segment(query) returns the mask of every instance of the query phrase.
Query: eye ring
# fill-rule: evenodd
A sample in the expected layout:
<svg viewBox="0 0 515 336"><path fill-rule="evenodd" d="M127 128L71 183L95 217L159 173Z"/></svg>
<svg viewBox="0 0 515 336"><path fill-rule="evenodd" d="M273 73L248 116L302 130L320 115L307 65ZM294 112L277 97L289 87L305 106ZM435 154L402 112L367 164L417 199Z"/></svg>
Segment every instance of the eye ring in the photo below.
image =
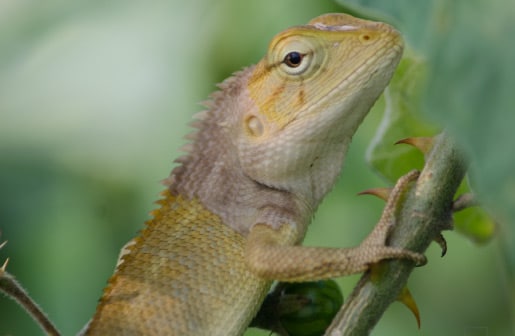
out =
<svg viewBox="0 0 515 336"><path fill-rule="evenodd" d="M304 58L305 54L303 54L297 51L293 51L288 53L287 53L283 60L284 64L291 68L296 68L300 66Z"/></svg>
<svg viewBox="0 0 515 336"><path fill-rule="evenodd" d="M292 76L298 76L303 74L311 68L311 64L313 60L313 53L309 51L305 52L299 51L296 48L287 52L280 62L280 67L285 74Z"/></svg>

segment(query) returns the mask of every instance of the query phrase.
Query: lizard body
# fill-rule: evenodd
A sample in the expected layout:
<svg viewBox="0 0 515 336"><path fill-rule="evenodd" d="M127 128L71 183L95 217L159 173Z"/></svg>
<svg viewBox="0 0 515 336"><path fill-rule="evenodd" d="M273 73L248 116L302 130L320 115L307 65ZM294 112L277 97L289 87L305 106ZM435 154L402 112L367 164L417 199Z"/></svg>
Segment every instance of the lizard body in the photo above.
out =
<svg viewBox="0 0 515 336"><path fill-rule="evenodd" d="M303 281L327 278L365 271L370 264L386 258L408 258L418 260L416 254L384 245L385 231L355 248L347 249L313 248L300 246L314 212L339 175L351 137L390 79L402 54L403 43L399 33L386 24L360 20L344 14L328 14L313 19L308 25L293 27L279 34L273 39L265 56L258 64L245 69L222 83L194 124L196 130L184 156L179 159L166 183L168 187L144 230L124 248L115 272L107 285L94 316L84 330L86 335L132 335L155 334L180 335L241 335L259 308L273 280Z"/></svg>
<svg viewBox="0 0 515 336"><path fill-rule="evenodd" d="M223 224L219 217L210 212L196 200L187 200L181 197L175 197L166 192L166 197L160 201L161 208L153 212L154 218L128 248L130 252L126 254L106 289L95 318L90 324L88 334L109 335L123 334L128 335L153 335L162 334L185 335L241 335L257 311L270 285L270 281L263 280L248 270L244 261L245 237ZM164 227L160 223L173 223L173 232Z"/></svg>

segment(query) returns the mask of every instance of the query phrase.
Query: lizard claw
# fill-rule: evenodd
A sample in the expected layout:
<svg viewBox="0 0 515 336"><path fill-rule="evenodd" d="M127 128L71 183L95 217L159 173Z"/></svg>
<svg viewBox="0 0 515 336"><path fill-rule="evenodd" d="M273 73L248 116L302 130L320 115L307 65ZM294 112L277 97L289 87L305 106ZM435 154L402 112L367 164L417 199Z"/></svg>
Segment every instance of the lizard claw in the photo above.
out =
<svg viewBox="0 0 515 336"><path fill-rule="evenodd" d="M440 233L438 236L433 239L441 248L442 249L441 256L442 257L444 257L447 251L447 243L443 235Z"/></svg>

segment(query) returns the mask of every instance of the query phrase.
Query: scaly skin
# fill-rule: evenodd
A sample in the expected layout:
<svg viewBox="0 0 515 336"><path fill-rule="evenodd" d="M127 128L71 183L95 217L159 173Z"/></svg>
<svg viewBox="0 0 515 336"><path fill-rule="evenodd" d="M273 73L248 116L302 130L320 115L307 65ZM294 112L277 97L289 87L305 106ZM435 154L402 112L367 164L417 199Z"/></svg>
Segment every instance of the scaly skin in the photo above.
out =
<svg viewBox="0 0 515 336"><path fill-rule="evenodd" d="M259 63L238 73L220 85L220 91L213 94L205 112L198 116L195 126L197 130L185 156L180 159L167 182L168 188L145 229L126 248L100 302L96 313L84 332L89 335L146 334L186 335L241 335L259 308L272 280L297 281L320 279L365 271L371 263L387 258L407 258L421 261L421 257L411 252L384 246L388 226L382 225L361 245L352 249L307 248L300 246L314 212L339 175L348 145L358 126L389 81L402 53L403 44L400 35L388 25L361 20L342 14L330 14L313 19L308 25L291 28L277 35L271 42L267 53Z"/></svg>
<svg viewBox="0 0 515 336"><path fill-rule="evenodd" d="M221 222L220 218L209 211L196 200L188 200L165 193L165 198L160 201L161 208L153 213L154 219L147 223L147 227L136 239L109 283L87 334L108 335L241 335L259 307L271 283L254 274L246 267L244 259L245 238Z"/></svg>

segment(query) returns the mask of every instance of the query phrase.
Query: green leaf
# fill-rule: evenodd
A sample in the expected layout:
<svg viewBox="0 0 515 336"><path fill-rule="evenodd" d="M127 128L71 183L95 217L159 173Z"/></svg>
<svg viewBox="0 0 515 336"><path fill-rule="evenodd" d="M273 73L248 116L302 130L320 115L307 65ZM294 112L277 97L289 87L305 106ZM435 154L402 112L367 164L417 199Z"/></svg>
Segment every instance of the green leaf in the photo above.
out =
<svg viewBox="0 0 515 336"><path fill-rule="evenodd" d="M343 303L343 296L338 285L334 280L328 279L328 280L294 283L287 283L283 282L277 283L272 291L266 297L259 311L249 326L272 331L280 335L299 336L314 336L323 335L326 330L339 310Z"/></svg>
<svg viewBox="0 0 515 336"><path fill-rule="evenodd" d="M457 231L466 236L474 242L478 244L482 244L488 242L493 237L497 230L497 225L491 215L487 213L483 207L477 206L473 206L453 214L454 226ZM468 178L465 178L457 192L457 195L468 193L474 193L471 189Z"/></svg>
<svg viewBox="0 0 515 336"><path fill-rule="evenodd" d="M367 152L367 160L378 173L393 183L401 176L413 169L422 169L424 162L423 154L417 149L411 146L403 145L392 146L398 140L410 137L430 136L434 135L439 131L438 127L424 120L420 113L422 103L422 93L427 79L425 62L419 57L413 56L413 52L408 52L400 63L397 71L390 84L389 88L385 93L385 110L381 124ZM485 243L494 235L496 225L489 215L482 208L474 207L455 214L454 221L456 230L477 243ZM459 194L471 191L467 181L465 181L460 189Z"/></svg>
<svg viewBox="0 0 515 336"><path fill-rule="evenodd" d="M423 119L420 113L421 107L421 93L426 80L426 66L424 61L419 57L414 56L411 52L407 52L405 57L401 61L395 74L389 86L384 95L385 103L385 110L381 124L367 152L367 160L377 172L391 182L395 181L401 176L413 169L421 169L423 165L423 156L421 152L413 147L405 145L393 145L399 140L410 137L433 136L439 131L438 127Z"/></svg>
<svg viewBox="0 0 515 336"><path fill-rule="evenodd" d="M279 304L277 308L280 323L290 336L312 336L323 335L325 331L332 321L343 303L343 296L336 282L332 280L321 280L323 281L284 284Z"/></svg>
<svg viewBox="0 0 515 336"><path fill-rule="evenodd" d="M496 227L495 223L487 213L485 210L479 207L473 207L454 214L454 221L456 230L465 235L475 242L478 243L484 243L490 240L496 231Z"/></svg>
<svg viewBox="0 0 515 336"><path fill-rule="evenodd" d="M453 135L470 158L470 178L482 202L501 223L515 223L515 175L513 171L515 156L511 147L515 142L515 93L515 44L510 42L515 33L515 3L511 0L494 0L488 1L472 0L434 1L390 0L340 0L343 4L356 10L365 8L373 12L382 12L391 17L391 21L404 35L411 46L427 60L427 79L419 107L427 117L434 118ZM515 226L504 225L505 241L515 241ZM503 247L508 250L508 254L515 255L514 244L508 244ZM515 269L515 258L507 259Z"/></svg>

